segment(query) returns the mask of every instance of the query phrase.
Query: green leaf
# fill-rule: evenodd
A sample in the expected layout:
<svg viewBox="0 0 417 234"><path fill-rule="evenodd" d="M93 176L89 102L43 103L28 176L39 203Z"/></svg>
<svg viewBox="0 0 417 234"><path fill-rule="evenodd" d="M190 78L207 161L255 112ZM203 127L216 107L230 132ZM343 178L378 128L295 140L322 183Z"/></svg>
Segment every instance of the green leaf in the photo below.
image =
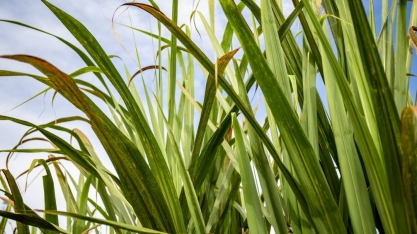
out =
<svg viewBox="0 0 417 234"><path fill-rule="evenodd" d="M338 152L339 166L343 182L344 190L346 194L349 212L352 224L353 230L356 233L375 233L376 230L370 202L364 175L358 153L357 152L353 136L353 132L351 127L349 124L349 118L344 107L343 100L339 90L337 84L333 78L334 76L333 70L330 68L328 58L326 54L322 55L324 67L323 65L326 84L326 94L333 98L328 98L330 114ZM326 36L327 34L327 27L323 25Z"/></svg>
<svg viewBox="0 0 417 234"><path fill-rule="evenodd" d="M86 180L83 185L81 193L79 196L78 207L79 205L79 210L78 214L83 215L87 215L87 208L88 194L92 179L93 179L93 175L91 174L89 175L88 175ZM80 233L86 230L85 222L82 220L76 220L74 223L74 232L76 233Z"/></svg>
<svg viewBox="0 0 417 234"><path fill-rule="evenodd" d="M247 216L249 227L250 233L267 233L265 222L261 209L260 202L250 164L249 156L245 148L243 141L243 137L242 132L235 113L232 113L232 122L236 140L236 150L238 155L238 159L242 184Z"/></svg>
<svg viewBox="0 0 417 234"><path fill-rule="evenodd" d="M214 76L210 74L207 80L203 106L197 131L191 159L192 159L189 169L193 178L195 178L195 173L198 173L197 166L202 165L209 171L210 167L208 163L213 160L206 160L207 163L202 163L201 161L204 157L199 156L204 137L209 119L212 106L215 99L216 87L216 80ZM223 74L227 65L232 58L237 53L238 49L237 49L223 55L218 61L218 74ZM195 159L199 161L197 162L193 163ZM214 148L209 148L212 150Z"/></svg>
<svg viewBox="0 0 417 234"><path fill-rule="evenodd" d="M156 234L163 233L165 232L162 232L150 229L131 225L113 221L100 219L82 215L69 212L55 211L36 210L36 211L46 213L71 217L78 219L95 223L107 225L115 228L119 228L124 230L131 231L139 233L152 233Z"/></svg>
<svg viewBox="0 0 417 234"><path fill-rule="evenodd" d="M55 233L69 233L64 230L45 220L31 215L25 214L14 213L1 210L0 211L0 216L3 217L17 221L19 223L36 227L43 229L52 231ZM19 234L21 230L22 229L18 229ZM29 229L27 229L27 233L29 233Z"/></svg>
<svg viewBox="0 0 417 234"><path fill-rule="evenodd" d="M38 163L43 165L45 169L46 173L46 175L42 177L43 180L44 194L45 210L57 210L54 181L53 180L52 175L47 164L46 164L45 160L38 160ZM58 216L46 214L45 217L46 221L47 221L57 226L59 226Z"/></svg>
<svg viewBox="0 0 417 234"><path fill-rule="evenodd" d="M2 169L1 171L3 172L6 178L10 188L12 196L13 196L14 205L13 207L15 212L24 215L26 214L26 208L24 203L20 192L16 182L14 178L11 173L7 170ZM25 220L21 219L17 221L17 229L19 233L28 234L29 234L29 227L28 227L26 222L20 222ZM0 214L4 214L2 216L7 214L10 212L6 212L4 213L3 210ZM4 216L11 219L13 218L9 215L10 216Z"/></svg>
<svg viewBox="0 0 417 234"><path fill-rule="evenodd" d="M401 118L402 140L402 147L403 151L402 160L402 176L404 187L404 191L406 199L407 205L407 211L408 217L412 232L417 232L417 182L412 178L416 178L417 174L417 119L416 117L417 111L416 107L407 107L403 112Z"/></svg>
<svg viewBox="0 0 417 234"><path fill-rule="evenodd" d="M393 90L394 98L397 109L397 115L400 115L407 104L407 96L409 83L409 79L407 75L406 66L408 41L407 40L407 4L408 0L398 0L398 8L396 22L396 33L395 44L396 42L395 51L395 78L393 86L392 84Z"/></svg>

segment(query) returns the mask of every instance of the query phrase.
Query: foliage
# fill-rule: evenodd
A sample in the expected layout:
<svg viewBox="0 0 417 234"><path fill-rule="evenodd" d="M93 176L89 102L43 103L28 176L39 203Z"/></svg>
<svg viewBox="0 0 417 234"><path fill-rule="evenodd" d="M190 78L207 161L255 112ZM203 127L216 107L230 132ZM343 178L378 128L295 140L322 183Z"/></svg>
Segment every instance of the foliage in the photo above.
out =
<svg viewBox="0 0 417 234"><path fill-rule="evenodd" d="M27 55L2 55L1 59L9 59L29 64L39 70L44 76L1 70L0 76L30 76L61 95L87 116L72 116L41 125L6 116L0 116L0 120L7 120L30 128L22 139L45 140L51 143L52 149L21 149L20 144L6 152L49 152L50 158L36 160L29 171L39 166L44 168L43 184L45 205L42 217L24 203L13 175L7 170L2 170L3 199L9 205L1 214L0 231L4 232L7 218L17 221L18 233L41 231L47 233L84 233L95 230L101 225L109 226L110 233L236 233L241 232L266 233L273 229L277 233L381 233L417 233L417 184L414 179L417 173L416 114L408 88L413 49L416 44L417 2L393 1L390 10L387 0L382 1L381 29L377 36L373 1L369 1L371 9L367 17L361 0L293 1L294 11L285 19L281 1L260 0L260 4L250 0L243 0L237 4L230 0L218 0L228 23L220 40L214 33L214 15L215 1L209 0L210 14L208 23L204 15L195 10L192 17L201 19L218 59L213 63L191 38L189 29L177 26L178 0L172 0L172 19L163 14L153 0L150 5L139 3L122 4L138 14L150 14L172 33L172 38L164 38L160 26L156 34L133 28L157 40L157 64L143 68L133 75L122 76L92 34L78 20L46 1L42 1L80 43L84 50L61 38L19 22L1 21L35 29L55 37L76 52L86 65L75 73L67 74L43 59ZM91 125L116 170L116 175L105 168L90 142L81 130L60 126L71 121L83 121ZM196 101L194 66L197 61L207 78L203 104ZM149 69L155 69L155 92L148 90L143 79L145 94L140 96L136 88L140 74ZM249 94L259 87L266 111L264 123L255 117L257 108L251 105ZM80 178L76 183L60 164L60 160L68 160L78 167ZM54 190L59 188L64 192L68 210L58 212ZM77 77L83 73L94 73L103 89ZM323 103L315 79L323 79L329 103ZM290 29L296 19L301 25L301 41L297 42ZM112 111L109 117L91 98L101 99ZM68 216L67 228L59 227L57 215ZM66 141L55 132L70 134L77 143ZM33 132L41 132L45 139L28 138ZM243 17L242 12L246 7L250 12L250 17ZM163 49L169 49L169 56L162 56ZM407 16L407 7L412 7L411 16Z"/></svg>

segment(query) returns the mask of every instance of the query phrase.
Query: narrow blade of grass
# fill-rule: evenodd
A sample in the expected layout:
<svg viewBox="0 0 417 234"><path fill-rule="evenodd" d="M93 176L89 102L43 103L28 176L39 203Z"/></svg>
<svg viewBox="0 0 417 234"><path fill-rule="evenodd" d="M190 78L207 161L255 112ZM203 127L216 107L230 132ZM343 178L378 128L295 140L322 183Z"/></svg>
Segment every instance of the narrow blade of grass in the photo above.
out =
<svg viewBox="0 0 417 234"><path fill-rule="evenodd" d="M139 227L122 223L101 219L91 217L78 214L69 212L55 211L36 210L36 211L46 213L71 217L82 220L89 221L94 223L107 225L116 228L124 229L125 230L139 233L160 234L165 233L159 231L146 228Z"/></svg>
<svg viewBox="0 0 417 234"><path fill-rule="evenodd" d="M42 177L43 180L44 194L45 210L57 210L56 198L55 191L55 187L51 172L48 166L45 161L46 160L39 160L38 162L44 166L46 173L46 175ZM47 214L45 217L46 221L47 221L57 226L59 226L58 217L54 215Z"/></svg>
<svg viewBox="0 0 417 234"><path fill-rule="evenodd" d="M406 71L407 49L408 45L407 40L407 27L406 23L407 19L407 0L398 0L398 9L396 21L396 36L395 43L396 41L395 60L395 80L393 86L393 90L394 98L397 109L397 114L400 115L407 104L407 99L409 80L408 76L405 74L409 71Z"/></svg>
<svg viewBox="0 0 417 234"><path fill-rule="evenodd" d="M63 233L67 234L68 232L40 218L25 214L22 214L0 210L0 216L13 220L17 221L19 223L25 223L25 225L29 225L35 227L41 228L45 230L49 230L54 232L52 233ZM18 229L19 233L21 233L20 230L22 229ZM26 233L29 233L29 229L27 230L28 232Z"/></svg>
<svg viewBox="0 0 417 234"><path fill-rule="evenodd" d="M15 212L23 215L19 216L17 214L13 214L13 215L8 212L2 212L3 215L8 214L8 216L3 216L12 219L14 219L10 216L16 217L20 217L25 216L26 212L26 208L24 203L23 202L22 196L15 180L11 173L7 170L2 169L1 172L5 175L13 197L14 205L13 207ZM19 219L17 223L17 232L25 234L29 234L29 228L25 219Z"/></svg>
<svg viewBox="0 0 417 234"><path fill-rule="evenodd" d="M401 119L402 139L402 147L403 151L402 160L402 175L404 187L404 191L406 199L408 212L407 213L411 228L412 233L417 232L417 184L413 178L416 178L417 174L417 143L417 120L416 115L417 111L416 107L408 107L403 111Z"/></svg>
<svg viewBox="0 0 417 234"><path fill-rule="evenodd" d="M235 143L238 154L240 173L242 179L242 183L245 203L246 203L246 210L249 227L251 233L267 233L265 222L261 209L256 187L252 171L250 164L249 156L246 151L243 140L242 130L241 129L235 113L232 113L232 122L235 135L236 142Z"/></svg>

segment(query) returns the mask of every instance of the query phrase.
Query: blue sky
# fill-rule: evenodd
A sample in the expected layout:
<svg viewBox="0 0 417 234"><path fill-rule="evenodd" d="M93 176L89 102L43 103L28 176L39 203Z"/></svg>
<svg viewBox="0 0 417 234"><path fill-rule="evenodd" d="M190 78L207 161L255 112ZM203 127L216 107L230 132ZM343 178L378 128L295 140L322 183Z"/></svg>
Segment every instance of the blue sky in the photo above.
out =
<svg viewBox="0 0 417 234"><path fill-rule="evenodd" d="M0 77L0 114L24 119L33 123L40 124L48 122L57 118L76 114L81 115L74 107L58 95L52 107L51 100L53 93L49 92L15 109L16 106L45 89L43 85L33 79L25 77ZM0 22L0 54L26 54L38 56L52 63L66 73L70 73L84 66L82 62L75 53L59 41L52 37L29 29L7 23ZM113 60L123 75L123 61L132 75L138 68L136 63L117 41L112 31L110 20L116 8L124 2L123 0L81 1L67 1L51 0L49 1L67 12L82 22L92 33L103 47L107 53L120 56L124 61ZM58 35L77 45L78 43L47 8L39 1L0 1L0 19L16 20ZM17 144L27 128L7 121L0 121L0 149L9 149ZM155 55L150 39L136 34L137 49L141 55L141 66L153 65L153 56L148 55ZM47 154L20 154L10 162L10 169L14 175L20 174L23 170L28 168L32 160L36 158L47 158ZM146 13L137 9L131 9L130 14L134 26L146 30L155 30L155 20ZM27 65L8 60L0 59L0 69L12 70L38 74L36 70ZM118 34L126 49L132 54L135 48L131 31L121 26L116 26ZM192 1L180 1L179 25L185 23L190 26L189 17L193 8ZM31 192L36 191L41 186L39 177L28 189L24 198L27 203L39 208L39 196L30 196ZM87 134L98 152L105 155L100 145L87 125L79 123L65 125L70 128L79 128ZM214 59L214 54L210 46L210 40L203 34L201 40L193 29L193 37L198 45ZM218 17L216 23L217 35L220 36L226 22L221 15L221 9L217 9ZM155 1L160 4L161 10L170 16L170 1ZM410 87L414 98L417 88L417 78L411 78ZM204 88L204 78L195 84L201 90L197 98L201 101ZM198 9L208 17L207 6L207 1L202 1ZM5 161L6 153L0 153L0 169L5 168ZM129 23L128 14L124 14L118 18L117 22ZM292 9L290 1L285 1L284 8L288 15ZM417 74L417 60L414 55L412 74ZM27 144L26 147L51 147L46 144ZM38 172L34 172L27 181L31 182ZM201 21L197 20L197 28L203 29ZM93 81L93 77L85 76L86 80ZM20 180L23 190L25 181ZM123 11L119 9L116 13L117 16ZM195 72L201 77L202 73ZM164 35L169 36L166 30ZM70 170L71 166L66 164Z"/></svg>

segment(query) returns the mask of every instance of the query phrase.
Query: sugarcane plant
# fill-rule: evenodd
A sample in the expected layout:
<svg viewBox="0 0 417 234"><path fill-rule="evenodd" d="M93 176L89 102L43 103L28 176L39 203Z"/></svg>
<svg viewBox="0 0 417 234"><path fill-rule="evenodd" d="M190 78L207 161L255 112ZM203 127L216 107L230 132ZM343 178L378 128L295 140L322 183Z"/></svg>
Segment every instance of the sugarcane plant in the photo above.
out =
<svg viewBox="0 0 417 234"><path fill-rule="evenodd" d="M196 9L190 17L203 23L198 32L207 34L217 59L213 60L197 46L198 38L192 38L189 26L177 26L179 1L172 0L172 12L161 12L156 1L126 3L114 10L128 9L131 14L149 14L158 21L157 33L126 25L130 29L156 41L155 65L140 68L131 75L131 70L118 71L109 56L85 26L66 12L44 0L42 1L80 44L80 49L65 39L23 23L4 19L0 22L30 28L54 37L73 50L86 65L70 75L42 58L28 55L0 55L1 60L7 59L30 64L44 75L39 75L0 69L0 76L28 76L44 84L57 95L61 95L79 110L82 116L70 116L42 124L34 124L25 120L2 115L0 120L27 126L28 130L14 148L1 150L7 159L18 153L31 152L48 153L50 157L37 159L25 173L29 173L38 167L43 168L44 207L30 207L25 204L16 181L18 176L2 168L2 199L8 206L1 212L0 233L4 232L8 220L15 220L17 233L81 233L105 231L109 233L411 233L417 233L417 154L417 109L414 105L409 88L413 55L417 46L417 1L381 1L381 22L376 22L374 2L370 0L367 14L362 0L292 0L295 9L285 18L281 0L208 1L210 15L206 16ZM99 155L82 130L65 128L65 123L79 121L89 124L105 150L106 155ZM205 79L204 101L198 102L196 98L195 69L201 69ZM218 5L228 22L220 38L215 35L215 9ZM51 149L22 149L21 144L37 140L50 142ZM60 164L64 159L75 165L79 173L78 181ZM64 192L67 210L58 210L55 193L59 189ZM100 83L100 87L78 77L91 72ZM148 83L141 77L146 70L154 70L155 83ZM102 162L103 157L108 157L116 172L106 169ZM108 116L92 97L103 102L112 113ZM326 89L319 91L317 82L321 78ZM254 91L261 101L255 104L251 101ZM67 217L66 224L59 223L58 216ZM171 37L163 37L163 29L169 30ZM72 141L63 140L62 134L71 136ZM41 133L44 138L30 137L35 133ZM140 94L136 86L141 86L144 91Z"/></svg>

